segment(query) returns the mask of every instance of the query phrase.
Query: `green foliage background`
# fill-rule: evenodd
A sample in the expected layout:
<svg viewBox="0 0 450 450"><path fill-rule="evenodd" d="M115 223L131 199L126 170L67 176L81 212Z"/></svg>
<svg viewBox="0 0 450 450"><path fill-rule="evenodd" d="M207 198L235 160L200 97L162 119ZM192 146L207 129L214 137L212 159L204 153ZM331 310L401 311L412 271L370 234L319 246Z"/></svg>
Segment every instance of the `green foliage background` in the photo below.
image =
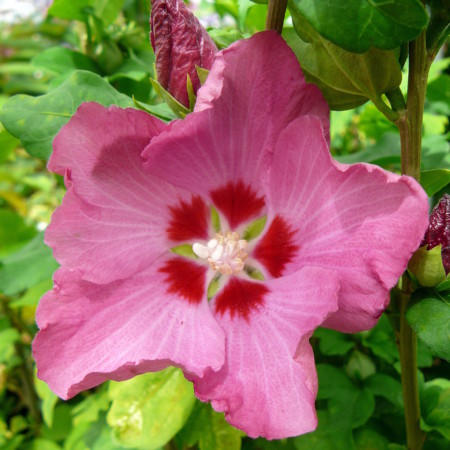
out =
<svg viewBox="0 0 450 450"><path fill-rule="evenodd" d="M0 448L7 450L68 450L165 449L236 450L243 449L328 450L406 450L399 359L394 333L385 314L374 329L352 336L320 328L312 337L320 383L317 405L319 426L315 433L280 441L252 440L226 423L222 415L196 400L191 387L177 368L144 375L122 383L110 382L63 403L36 376L30 345L36 330L34 315L39 298L52 286L51 276L57 265L43 241L42 232L65 191L60 178L46 171L45 160L50 155L52 138L84 100L144 109L169 121L176 116L161 100L149 80L153 73L154 56L149 43L148 3L140 0L55 0L47 19L41 23L0 24L0 166ZM345 97L332 91L329 95L339 112L332 111L331 142L334 156L343 163L369 162L394 171L400 171L400 143L396 127L374 105L389 86L399 84L401 75L394 49L401 43L393 33L383 48L392 52L383 62L384 78L369 92L354 84ZM416 302L408 314L419 335L420 394L422 413L421 428L427 432L426 450L447 450L450 437L450 399L449 364L439 357L448 357L450 287L448 283L439 289L423 289L416 295L426 301ZM450 104L450 58L444 54L433 66L429 80L424 119L422 184L435 203L445 191L450 193L450 152L448 147ZM218 0L199 3L195 14L214 26L209 31L220 48L264 28L267 6L244 0ZM315 36L316 30L302 26L301 40L287 18L284 35L314 80L315 54L331 52L334 44ZM366 34L357 49L349 48L339 54L342 61L356 57L359 64L381 63L380 55L369 54ZM341 30L326 28L343 46L356 44ZM293 1L290 6L296 28L303 19L294 12L312 2ZM421 30L420 12L409 11L411 23ZM317 81L325 91L336 86L325 79ZM355 50L361 54L344 53Z"/></svg>

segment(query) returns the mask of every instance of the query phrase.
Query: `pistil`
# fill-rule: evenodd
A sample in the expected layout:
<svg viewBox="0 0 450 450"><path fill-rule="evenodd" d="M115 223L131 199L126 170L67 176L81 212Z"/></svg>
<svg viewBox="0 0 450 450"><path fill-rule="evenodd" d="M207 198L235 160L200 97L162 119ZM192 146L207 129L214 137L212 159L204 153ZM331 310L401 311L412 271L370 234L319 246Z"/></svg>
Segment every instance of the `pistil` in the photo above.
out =
<svg viewBox="0 0 450 450"><path fill-rule="evenodd" d="M212 269L224 274L230 275L240 272L244 267L245 260L248 254L244 251L247 246L247 241L241 238L237 232L226 231L225 233L221 232L217 233L213 239L209 240L206 245L195 243L192 248L195 254L202 259L207 259Z"/></svg>

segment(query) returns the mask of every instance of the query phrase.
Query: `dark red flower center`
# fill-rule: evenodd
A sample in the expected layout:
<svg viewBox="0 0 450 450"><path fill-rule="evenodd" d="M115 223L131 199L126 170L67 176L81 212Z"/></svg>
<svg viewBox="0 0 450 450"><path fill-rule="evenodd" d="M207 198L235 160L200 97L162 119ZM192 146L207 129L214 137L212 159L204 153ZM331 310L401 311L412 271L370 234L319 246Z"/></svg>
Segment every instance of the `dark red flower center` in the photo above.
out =
<svg viewBox="0 0 450 450"><path fill-rule="evenodd" d="M265 297L271 291L263 282L255 281L264 279L263 273L258 267L254 267L254 261L261 264L271 277L280 277L299 250L299 246L295 244L295 231L281 216L276 216L250 255L251 265L247 265L247 240L243 239L234 230L245 222L260 217L265 205L263 197L259 197L250 186L240 181L236 183L229 182L224 186L211 192L212 208L217 208L226 220L231 230L216 233L208 240L213 232L210 224L211 214L206 202L199 196L192 196L191 201L180 200L178 204L169 208L171 218L167 230L167 235L170 241L190 243L171 249L175 252L180 248L192 248L192 253L183 255L191 258L178 256L168 260L160 271L166 274L167 289L169 293L176 294L192 303L200 303L208 290L208 298L213 297L216 313L222 314L229 313L231 317L239 317L249 321L252 312L264 306ZM208 264L210 269L215 271L208 289L207 284ZM201 241L192 243L195 239Z"/></svg>
<svg viewBox="0 0 450 450"><path fill-rule="evenodd" d="M190 241L194 239L207 239L208 235L208 230L209 210L206 204L200 196L192 196L191 203L181 200L178 205L169 207L171 217L167 231L169 239L178 242L183 242Z"/></svg>
<svg viewBox="0 0 450 450"><path fill-rule="evenodd" d="M264 198L259 196L250 186L246 185L241 180L235 183L230 182L223 187L215 190L211 192L212 201L219 211L223 213L232 229L236 229L240 224L260 214L265 205Z"/></svg>
<svg viewBox="0 0 450 450"><path fill-rule="evenodd" d="M295 232L282 217L276 216L272 222L268 230L257 246L254 252L255 258L261 262L272 276L276 278L280 277L283 273L287 265L299 251L299 246L294 243Z"/></svg>
<svg viewBox="0 0 450 450"><path fill-rule="evenodd" d="M167 274L166 281L168 285L167 291L172 294L177 294L191 303L200 303L204 296L205 288L206 274L207 268L180 257L167 260L163 267L160 268L160 272Z"/></svg>

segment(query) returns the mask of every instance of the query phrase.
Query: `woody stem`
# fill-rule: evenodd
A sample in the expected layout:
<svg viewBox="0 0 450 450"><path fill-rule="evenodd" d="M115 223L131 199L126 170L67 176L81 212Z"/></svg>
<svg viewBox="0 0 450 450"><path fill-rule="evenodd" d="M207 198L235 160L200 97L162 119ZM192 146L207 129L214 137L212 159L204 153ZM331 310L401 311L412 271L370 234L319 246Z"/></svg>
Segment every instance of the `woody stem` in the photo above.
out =
<svg viewBox="0 0 450 450"><path fill-rule="evenodd" d="M401 144L401 153L402 173L414 177L418 182L420 178L420 165L423 115L427 80L430 62L427 56L425 30L416 40L411 42L409 48L409 68L408 91L406 108L399 111L399 119L395 122L400 131ZM404 274L402 280L402 286L399 298L400 321L396 332L400 356L402 385L405 411L405 419L408 450L421 450L425 439L425 434L420 428L420 408L418 391L417 368L417 338L415 332L409 325L405 316L408 304L410 300L412 291L411 281L408 275Z"/></svg>
<svg viewBox="0 0 450 450"><path fill-rule="evenodd" d="M268 11L266 21L266 30L275 30L279 34L283 33L282 32L287 5L287 0L269 0L268 5Z"/></svg>

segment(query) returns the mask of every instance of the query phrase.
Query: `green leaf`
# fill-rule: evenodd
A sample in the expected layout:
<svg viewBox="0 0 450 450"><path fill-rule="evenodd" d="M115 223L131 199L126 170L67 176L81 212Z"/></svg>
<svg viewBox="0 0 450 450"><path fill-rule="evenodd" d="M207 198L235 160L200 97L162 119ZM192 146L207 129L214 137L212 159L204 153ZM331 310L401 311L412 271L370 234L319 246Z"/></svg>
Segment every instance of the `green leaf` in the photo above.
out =
<svg viewBox="0 0 450 450"><path fill-rule="evenodd" d="M189 103L189 110L192 111L193 111L195 105L196 99L196 95L195 95L193 86L191 78L188 73L187 78L187 88Z"/></svg>
<svg viewBox="0 0 450 450"><path fill-rule="evenodd" d="M25 435L22 434L13 436L11 439L5 439L0 433L0 445L2 445L2 450L21 450L22 446L21 445L24 439L25 439ZM0 420L0 424L1 426L1 422ZM0 431L1 433L1 428Z"/></svg>
<svg viewBox="0 0 450 450"><path fill-rule="evenodd" d="M383 435L379 433L374 430L367 428L355 430L354 434L355 446L356 450L387 450L388 440Z"/></svg>
<svg viewBox="0 0 450 450"><path fill-rule="evenodd" d="M382 162L389 160L391 164L396 164L400 167L401 160L400 153L400 143L398 134L391 133L387 133L380 137L375 144L367 147L364 150L336 157L337 160L344 163L349 164L360 162L368 162L372 164L376 164L381 165Z"/></svg>
<svg viewBox="0 0 450 450"><path fill-rule="evenodd" d="M428 136L424 136L422 140L422 164L424 169L432 169L446 167L450 167L450 132L442 135Z"/></svg>
<svg viewBox="0 0 450 450"><path fill-rule="evenodd" d="M53 419L54 411L58 398L49 388L46 383L40 380L35 376L34 380L36 391L40 399L42 400L41 405L41 409L44 422L47 426L47 427L51 428L53 423Z"/></svg>
<svg viewBox="0 0 450 450"><path fill-rule="evenodd" d="M107 25L114 21L124 4L124 0L79 0L75 1L71 0L54 0L53 5L48 9L48 14L63 19L85 21L89 13L94 13L99 18L101 18L105 25Z"/></svg>
<svg viewBox="0 0 450 450"><path fill-rule="evenodd" d="M450 31L450 11L447 0L429 0L428 3L431 15L429 24L427 28L426 41L427 49L436 52L444 42Z"/></svg>
<svg viewBox="0 0 450 450"><path fill-rule="evenodd" d="M14 355L15 351L14 344L20 340L20 334L16 329L12 328L7 328L7 329L0 331L0 363L4 363L9 361Z"/></svg>
<svg viewBox="0 0 450 450"><path fill-rule="evenodd" d="M126 0L91 0L93 4L95 11L96 16L102 19L103 23L107 25L113 22L116 18L123 7Z"/></svg>
<svg viewBox="0 0 450 450"><path fill-rule="evenodd" d="M62 440L66 438L70 431L72 427L72 423L71 408L68 403L60 403L54 409L52 425L50 427L46 425L42 426L41 436L44 438L55 441Z"/></svg>
<svg viewBox="0 0 450 450"><path fill-rule="evenodd" d="M447 68L450 67L450 56L435 60L430 68L428 79L428 85L432 84L432 83L445 74ZM441 86L440 91L442 88L441 95L444 95L444 99L448 99L450 95L448 83L449 82L445 82L446 86ZM427 98L428 96L428 88L427 90ZM435 97L433 101L437 100Z"/></svg>
<svg viewBox="0 0 450 450"><path fill-rule="evenodd" d="M227 47L236 41L244 38L243 34L236 30L213 29L208 31L208 32L216 44L219 49L222 49Z"/></svg>
<svg viewBox="0 0 450 450"><path fill-rule="evenodd" d="M263 438L258 438L256 439L248 439L244 440L243 446L243 450L296 450L296 448L293 439L285 439L269 441Z"/></svg>
<svg viewBox="0 0 450 450"><path fill-rule="evenodd" d="M33 58L32 63L35 66L50 70L56 73L61 74L72 71L79 70L85 70L98 73L98 69L94 63L89 57L82 53L78 52L62 47L54 47L47 49Z"/></svg>
<svg viewBox="0 0 450 450"><path fill-rule="evenodd" d="M164 101L176 115L178 118L183 118L191 111L187 108L177 100L154 79L149 79L155 91Z"/></svg>
<svg viewBox="0 0 450 450"><path fill-rule="evenodd" d="M394 333L386 315L382 315L376 326L366 334L364 332L362 342L364 346L369 348L374 354L390 364L392 364L399 359L398 350L396 346Z"/></svg>
<svg viewBox="0 0 450 450"><path fill-rule="evenodd" d="M54 0L53 3L48 10L48 14L52 16L57 17L68 20L75 20L84 21L86 18L85 8L92 4L92 0L78 0L75 2L71 0Z"/></svg>
<svg viewBox="0 0 450 450"><path fill-rule="evenodd" d="M58 265L52 256L52 251L43 242L43 234L40 233L24 247L18 251L0 259L0 291L8 295L12 295L33 286L42 281L50 277L58 267Z"/></svg>
<svg viewBox="0 0 450 450"><path fill-rule="evenodd" d="M307 81L314 83L318 86L331 108L337 110L352 109L370 100L379 105L382 101L381 94L391 91L401 84L401 70L394 51L386 51L373 48L362 54L351 53L335 45L318 34L300 15L293 22L295 30L286 28L283 34L299 60Z"/></svg>
<svg viewBox="0 0 450 450"><path fill-rule="evenodd" d="M35 236L37 232L33 227L26 225L24 219L20 216L12 211L5 209L0 209L0 258L22 246L34 236Z"/></svg>
<svg viewBox="0 0 450 450"><path fill-rule="evenodd" d="M434 430L443 435L446 439L450 439L450 381L445 379L440 379L438 378L425 383L420 399L422 420L421 424L423 429L428 432Z"/></svg>
<svg viewBox="0 0 450 450"><path fill-rule="evenodd" d="M20 415L16 415L11 418L10 423L10 430L15 434L17 434L27 429L28 425L27 421L24 417Z"/></svg>
<svg viewBox="0 0 450 450"><path fill-rule="evenodd" d="M32 97L25 95L18 95L10 98L4 105L0 113L0 119L11 134L21 139L23 145L30 155L47 160L52 150L52 142L59 130L71 117L82 102L94 101L106 106L115 105L121 107L134 107L132 99L118 92L98 75L85 71L76 71L62 84L49 93L39 97Z"/></svg>
<svg viewBox="0 0 450 450"><path fill-rule="evenodd" d="M241 431L232 427L225 421L224 414L215 412L210 405L197 401L191 415L183 428L176 437L176 441L189 446L194 446L198 444L200 450L240 450L241 446L241 441L245 434Z"/></svg>
<svg viewBox="0 0 450 450"><path fill-rule="evenodd" d="M137 110L138 109L146 112L149 114L159 118L164 121L168 122L177 118L177 117L169 107L164 103L154 105L150 105L143 103L139 101L133 97L133 102Z"/></svg>
<svg viewBox="0 0 450 450"><path fill-rule="evenodd" d="M30 445L23 449L26 450L61 450L61 447L53 441L48 439L36 438L35 438Z"/></svg>
<svg viewBox="0 0 450 450"><path fill-rule="evenodd" d="M352 354L346 366L345 365L345 370L349 377L356 381L360 381L365 379L369 377L375 373L376 369L375 365L371 358L364 354L360 352L355 350Z"/></svg>
<svg viewBox="0 0 450 450"><path fill-rule="evenodd" d="M124 59L123 54L117 43L113 40L106 37L96 45L94 50L95 58L97 63L106 74L111 75L123 65Z"/></svg>
<svg viewBox="0 0 450 450"><path fill-rule="evenodd" d="M238 3L238 23L240 30L244 29L247 16L250 8L254 5L251 0L239 0Z"/></svg>
<svg viewBox="0 0 450 450"><path fill-rule="evenodd" d="M423 450L449 450L449 440L436 436L431 435L429 434L424 444ZM405 446L403 449L399 449L400 450L407 450ZM393 449L393 450L397 450L397 449ZM387 449L390 450L392 449Z"/></svg>
<svg viewBox="0 0 450 450"><path fill-rule="evenodd" d="M374 401L373 397L365 387L361 388L350 380L342 370L330 365L322 364L318 364L317 368L319 380L318 400L328 399L329 409L330 414L334 414L341 417L341 422L351 428L355 428L364 425L372 414L374 407ZM342 407L342 411L337 411Z"/></svg>
<svg viewBox="0 0 450 450"><path fill-rule="evenodd" d="M450 169L435 169L433 170L426 170L421 172L420 177L420 182L423 188L426 192L428 196L432 196L439 191L448 184L450 183Z"/></svg>
<svg viewBox="0 0 450 450"><path fill-rule="evenodd" d="M401 383L397 380L386 374L380 373L376 373L364 380L364 386L371 391L373 395L382 397L392 403L400 409L403 409L403 401L402 388Z"/></svg>
<svg viewBox="0 0 450 450"><path fill-rule="evenodd" d="M430 136L444 134L447 128L449 121L448 117L434 112L431 113L425 112L423 116L423 132L424 136Z"/></svg>
<svg viewBox="0 0 450 450"><path fill-rule="evenodd" d="M447 278L434 288L435 291L440 292L444 292L450 290L450 273L445 277Z"/></svg>
<svg viewBox="0 0 450 450"><path fill-rule="evenodd" d="M388 120L372 103L368 103L362 109L357 127L358 131L362 131L366 137L374 141L375 145L388 133L394 133L398 141L399 139L398 130L395 124Z"/></svg>
<svg viewBox="0 0 450 450"><path fill-rule="evenodd" d="M107 384L103 384L98 390L87 397L73 408L72 413L74 426L78 427L82 424L87 423L93 423L99 420L101 413L107 411L110 405L111 401L108 395Z"/></svg>
<svg viewBox="0 0 450 450"><path fill-rule="evenodd" d="M18 62L14 62L10 63L3 63L0 67L0 74L19 75L30 76L34 74L36 70L33 66L26 62L22 63Z"/></svg>
<svg viewBox="0 0 450 450"><path fill-rule="evenodd" d="M101 413L99 420L94 423L91 423L88 429L83 434L82 439L83 447L76 450L124 450L125 448L116 441L112 432L106 421L106 413ZM71 450L66 448L63 450ZM161 448L157 450L164 450Z"/></svg>
<svg viewBox="0 0 450 450"><path fill-rule="evenodd" d="M7 161L10 156L14 150L20 145L20 141L13 136L1 127L1 123L0 126L0 165Z"/></svg>
<svg viewBox="0 0 450 450"><path fill-rule="evenodd" d="M330 365L320 364L317 367L319 382L318 400L327 400L327 409L318 411L319 425L316 431L294 439L296 449L301 450L307 449L322 450L355 450L352 430L363 425L373 413L375 405L374 397L368 389L359 387L350 380L342 370Z"/></svg>
<svg viewBox="0 0 450 450"><path fill-rule="evenodd" d="M407 450L407 447L404 445L397 444L393 443L389 443L391 444L388 444L388 450Z"/></svg>
<svg viewBox="0 0 450 450"><path fill-rule="evenodd" d="M53 284L52 278L48 278L40 282L34 286L28 289L24 295L17 299L10 301L9 305L12 308L19 308L28 306L31 307L36 307L41 297L48 291L52 288Z"/></svg>
<svg viewBox="0 0 450 450"><path fill-rule="evenodd" d="M86 445L85 438L90 431L92 423L84 422L72 428L64 440L64 450L92 450ZM112 447L104 450L116 450ZM121 449L123 450L123 446Z"/></svg>
<svg viewBox="0 0 450 450"><path fill-rule="evenodd" d="M371 1L367 0L334 1L322 0L291 0L296 9L290 11L295 21L299 15L303 15L310 24L323 36L335 44L351 52L362 53L373 47L384 49L393 49L400 46L403 42L407 42L416 38L428 23L428 16L420 0L399 0L393 1L375 0Z"/></svg>
<svg viewBox="0 0 450 450"><path fill-rule="evenodd" d="M438 293L429 290L421 289L414 292L406 314L406 318L411 327L415 330L419 339L436 355L450 362L450 303L448 297L446 299Z"/></svg>
<svg viewBox="0 0 450 450"><path fill-rule="evenodd" d="M132 49L129 49L129 56L119 68L107 78L109 82L115 81L122 78L129 78L137 82L141 81L149 77L151 69L154 63L154 57L153 53L149 54L146 52L141 52L140 54L136 54Z"/></svg>
<svg viewBox="0 0 450 450"><path fill-rule="evenodd" d="M113 402L107 417L108 424L112 427L116 438L123 446L140 448L148 450L154 450L165 444L179 431L186 421L193 407L195 399L191 384L185 380L181 370L174 368L169 368L161 372L144 374L130 380L119 383L110 382L109 395Z"/></svg>
<svg viewBox="0 0 450 450"><path fill-rule="evenodd" d="M430 107L431 107L432 112L448 116L450 115L450 76L446 74L442 74L434 80L428 84L426 93L427 101L431 103Z"/></svg>
<svg viewBox="0 0 450 450"><path fill-rule="evenodd" d="M351 339L349 335L338 332L334 330L322 328L318 328L314 334L315 337L320 339L319 345L319 349L322 354L327 355L344 355L351 349L355 346L355 342Z"/></svg>
<svg viewBox="0 0 450 450"><path fill-rule="evenodd" d="M234 428L225 421L224 414L216 413L209 405L205 405L209 408L210 413L209 416L209 426L203 429L200 435L199 442L199 446L200 450L239 450L241 447L241 438L246 435L240 430Z"/></svg>
<svg viewBox="0 0 450 450"><path fill-rule="evenodd" d="M419 368L431 367L433 363L434 356L430 349L424 344L422 340L418 339L417 346L417 364Z"/></svg>
<svg viewBox="0 0 450 450"><path fill-rule="evenodd" d="M207 77L210 71L207 69L200 67L196 65L195 67L197 74L198 77L201 84L202 86L206 81Z"/></svg>
<svg viewBox="0 0 450 450"><path fill-rule="evenodd" d="M442 248L441 244L429 250L428 250L426 245L419 248L413 255L408 264L408 268L415 277L421 286L428 287L436 286L446 279L446 275L441 254Z"/></svg>
<svg viewBox="0 0 450 450"><path fill-rule="evenodd" d="M253 34L259 31L263 31L265 28L267 13L268 9L267 5L263 4L255 4L249 8L247 12L247 16L245 22L245 30L252 34ZM237 2L240 3L240 1Z"/></svg>

